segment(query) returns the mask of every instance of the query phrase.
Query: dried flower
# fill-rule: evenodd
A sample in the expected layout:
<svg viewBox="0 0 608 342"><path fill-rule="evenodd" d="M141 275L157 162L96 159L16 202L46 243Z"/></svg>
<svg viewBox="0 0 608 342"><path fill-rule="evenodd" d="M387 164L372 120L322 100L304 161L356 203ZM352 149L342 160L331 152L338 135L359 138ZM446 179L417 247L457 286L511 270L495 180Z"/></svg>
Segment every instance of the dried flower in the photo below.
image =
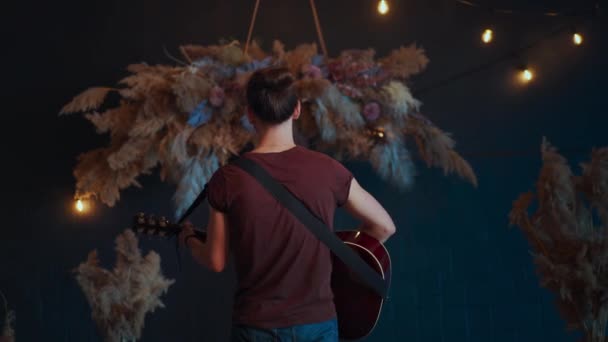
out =
<svg viewBox="0 0 608 342"><path fill-rule="evenodd" d="M79 95L74 98L70 103L66 105L61 109L60 114L65 114L77 112L84 112L88 111L92 109L97 109L104 101L107 95L112 89L105 87L97 87L88 89Z"/></svg>
<svg viewBox="0 0 608 342"><path fill-rule="evenodd" d="M243 128L248 131L250 132L254 132L255 130L254 126L253 125L248 118L247 115L243 115L240 120L240 122Z"/></svg>
<svg viewBox="0 0 608 342"><path fill-rule="evenodd" d="M15 319L15 312L10 310L9 310L6 299L3 293L0 290L0 296L4 303L4 308L3 308L5 312L4 325L2 332L0 336L0 342L15 342L15 332L13 328L14 323Z"/></svg>
<svg viewBox="0 0 608 342"><path fill-rule="evenodd" d="M363 113L367 121L372 122L376 120L380 117L381 111L380 105L376 102L368 102L364 107Z"/></svg>
<svg viewBox="0 0 608 342"><path fill-rule="evenodd" d="M358 99L362 97L363 93L358 89L357 88L350 85L341 83L337 83L336 86L343 94L354 99Z"/></svg>
<svg viewBox="0 0 608 342"><path fill-rule="evenodd" d="M209 97L209 101L212 106L216 107L220 107L223 105L225 96L225 92L224 91L221 87L216 86L211 89Z"/></svg>
<svg viewBox="0 0 608 342"><path fill-rule="evenodd" d="M327 59L318 53L316 44L303 44L287 52L280 41L274 41L271 53L265 53L257 43L245 54L239 42L234 41L208 46L183 45L180 50L189 64L185 66L135 64L128 67L130 75L119 82L120 105L100 113L96 111L103 103L111 88L93 88L81 94L63 108L62 112L85 111L85 117L94 124L99 133L110 133L110 144L106 147L82 155L74 171L77 196L95 196L111 207L120 197L120 191L130 186L139 186L137 178L159 164L161 178L179 186L175 196L176 208L187 207L194 188L188 190L189 176L209 173L237 154L254 138L254 128L243 115L246 111L245 85L253 71L270 66L284 66L300 77L293 86L302 103L302 116L295 122L297 133L313 147L330 152L336 158L348 157L374 160L389 181L404 182L410 172L407 164L399 164L398 157L406 154L399 145L390 145L392 149L374 150L374 141L366 131L365 123L378 121L397 137L409 132L414 135L427 165L441 167L447 172L455 172L475 183L475 176L469 165L453 149L453 141L433 125L424 125L416 118L409 118L420 106L405 84L409 76L422 71L428 62L423 50L414 46L398 49L382 60L375 59L375 50L345 50L336 58ZM377 153L384 157L377 159Z"/></svg>
<svg viewBox="0 0 608 342"><path fill-rule="evenodd" d="M304 78L319 79L323 77L321 69L317 66L312 64L310 64L303 66L302 71L302 73Z"/></svg>
<svg viewBox="0 0 608 342"><path fill-rule="evenodd" d="M205 100L195 107L195 109L190 114L187 123L193 127L197 127L208 122L212 118L213 110L207 104L207 100Z"/></svg>
<svg viewBox="0 0 608 342"><path fill-rule="evenodd" d="M608 323L608 251L608 217L601 213L602 208L608 208L608 196L598 197L596 190L608 183L608 147L593 152L591 163L583 165L583 172L581 176L574 176L565 158L544 139L541 149L543 163L537 183L537 193L524 193L514 202L510 215L510 222L520 228L529 241L532 248L540 283L556 294L556 303L560 312L570 328L581 330L585 333L584 342L604 342L606 327ZM530 205L537 200L537 209L531 216L528 212ZM592 213L595 208L599 211L597 217Z"/></svg>
<svg viewBox="0 0 608 342"><path fill-rule="evenodd" d="M132 231L127 230L116 238L117 261L113 270L106 270L100 266L96 251L92 251L85 262L80 264L76 270L76 278L92 309L92 316L105 340L109 342L118 342L124 339L133 340L140 338L144 323L145 316L163 305L159 297L166 292L174 280L167 279L162 275L160 267L160 256L153 251L143 257L139 248L137 239Z"/></svg>

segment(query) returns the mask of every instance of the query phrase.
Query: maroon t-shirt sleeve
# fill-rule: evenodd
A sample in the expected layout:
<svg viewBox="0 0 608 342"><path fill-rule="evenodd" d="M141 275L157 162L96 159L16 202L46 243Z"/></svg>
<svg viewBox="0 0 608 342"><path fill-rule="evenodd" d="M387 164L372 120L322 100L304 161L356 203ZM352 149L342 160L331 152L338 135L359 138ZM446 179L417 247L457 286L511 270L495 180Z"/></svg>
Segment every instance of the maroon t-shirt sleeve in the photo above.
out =
<svg viewBox="0 0 608 342"><path fill-rule="evenodd" d="M220 167L213 175L207 185L207 196L210 206L219 211L227 214L229 207L229 202L227 192L225 176L222 169Z"/></svg>
<svg viewBox="0 0 608 342"><path fill-rule="evenodd" d="M347 202L353 177L352 173L347 169L339 162L334 160L333 162L334 174L336 175L336 179L334 189L334 194L336 199L336 203L338 207L342 207Z"/></svg>

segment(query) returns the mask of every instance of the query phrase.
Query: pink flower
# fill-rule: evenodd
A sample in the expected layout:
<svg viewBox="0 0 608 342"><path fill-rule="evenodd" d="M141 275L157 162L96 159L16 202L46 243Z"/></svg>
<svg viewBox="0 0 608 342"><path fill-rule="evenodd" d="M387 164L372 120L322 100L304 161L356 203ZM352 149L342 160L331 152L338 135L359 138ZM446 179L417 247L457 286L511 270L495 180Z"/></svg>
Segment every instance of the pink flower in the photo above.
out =
<svg viewBox="0 0 608 342"><path fill-rule="evenodd" d="M302 67L302 72L304 76L304 77L309 78L315 79L322 78L322 72L320 68L314 65L309 64Z"/></svg>
<svg viewBox="0 0 608 342"><path fill-rule="evenodd" d="M329 74L330 74L332 79L337 82L341 81L344 77L344 69L341 63L336 61L332 62L330 62L328 66Z"/></svg>
<svg viewBox="0 0 608 342"><path fill-rule="evenodd" d="M225 93L223 89L220 87L216 86L211 89L209 97L209 101L212 106L216 107L220 107L224 103Z"/></svg>
<svg viewBox="0 0 608 342"><path fill-rule="evenodd" d="M380 105L376 102L369 102L364 106L363 113L365 118L369 121L374 121L378 119L380 117L381 111Z"/></svg>
<svg viewBox="0 0 608 342"><path fill-rule="evenodd" d="M350 85L341 83L336 83L336 86L343 94L352 98L361 98L363 95L361 91L354 87Z"/></svg>

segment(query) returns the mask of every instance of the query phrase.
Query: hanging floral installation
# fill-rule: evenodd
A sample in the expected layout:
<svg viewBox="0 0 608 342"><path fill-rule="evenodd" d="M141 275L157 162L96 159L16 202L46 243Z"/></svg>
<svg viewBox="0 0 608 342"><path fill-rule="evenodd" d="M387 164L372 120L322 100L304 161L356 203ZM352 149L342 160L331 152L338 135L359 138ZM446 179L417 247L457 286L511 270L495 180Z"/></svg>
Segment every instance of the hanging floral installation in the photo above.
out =
<svg viewBox="0 0 608 342"><path fill-rule="evenodd" d="M9 310L7 301L3 293L0 290L0 297L2 298L4 305L4 311L5 315L4 320L4 325L2 330L2 334L0 336L0 342L15 342L15 332L13 327L15 319L15 311Z"/></svg>
<svg viewBox="0 0 608 342"><path fill-rule="evenodd" d="M96 251L90 252L86 261L80 264L76 270L76 278L92 309L92 317L106 342L113 342L134 341L140 339L146 314L164 306L160 299L174 281L166 278L162 275L160 265L160 256L152 251L143 257L138 246L138 240L132 231L127 230L116 238L116 249L117 257L116 264L113 270L106 270L100 266Z"/></svg>
<svg viewBox="0 0 608 342"><path fill-rule="evenodd" d="M406 143L407 137L416 144L421 157L429 167L440 167L447 173L456 173L476 185L476 177L471 167L455 150L453 139L420 113L421 103L413 97L407 85L408 80L425 69L429 61L423 50L414 45L397 49L384 58L376 59L374 50L346 50L334 59L318 54L316 44L303 44L288 52L282 43L276 40L270 53L265 52L254 41L245 53L239 42L209 46L186 45L179 48L186 62L175 66L138 64L127 66L131 75L121 80L119 88L99 87L89 89L77 96L62 109L60 113L86 112L85 117L93 123L99 133L110 133L109 146L87 152L80 156L74 172L76 179L76 198L96 197L110 207L120 198L120 190L133 185L138 186L137 177L160 166L160 178L177 185L175 197L177 215L181 214L200 192L214 171L242 152L254 139L253 128L246 117L245 85L252 71L271 66L287 66L296 77L296 88L303 105L302 117L296 122L294 132L298 144L327 153L340 160L368 160L382 178L403 189L413 184L414 164ZM115 106L106 105L109 93L117 93Z"/></svg>
<svg viewBox="0 0 608 342"><path fill-rule="evenodd" d="M519 226L526 236L533 250L533 254L541 284L556 293L556 303L569 328L583 331L587 342L606 342L605 332L608 319L608 148L597 149L592 152L591 161L582 165L582 175L574 176L565 158L559 154L554 147L544 141L542 147L542 156L543 164L537 184L537 193L524 193L514 202L510 217L511 223ZM532 216L528 215L529 206L536 200L536 211Z"/></svg>

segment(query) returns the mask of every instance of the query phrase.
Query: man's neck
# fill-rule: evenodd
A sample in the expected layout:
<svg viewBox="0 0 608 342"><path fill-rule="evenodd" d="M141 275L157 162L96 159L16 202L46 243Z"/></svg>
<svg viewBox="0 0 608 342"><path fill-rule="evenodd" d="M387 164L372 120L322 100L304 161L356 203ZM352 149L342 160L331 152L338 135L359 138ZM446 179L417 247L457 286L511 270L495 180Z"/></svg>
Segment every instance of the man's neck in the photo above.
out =
<svg viewBox="0 0 608 342"><path fill-rule="evenodd" d="M295 147L292 124L291 120L289 120L279 125L268 126L260 129L258 143L253 152L265 153L270 152L281 152Z"/></svg>

